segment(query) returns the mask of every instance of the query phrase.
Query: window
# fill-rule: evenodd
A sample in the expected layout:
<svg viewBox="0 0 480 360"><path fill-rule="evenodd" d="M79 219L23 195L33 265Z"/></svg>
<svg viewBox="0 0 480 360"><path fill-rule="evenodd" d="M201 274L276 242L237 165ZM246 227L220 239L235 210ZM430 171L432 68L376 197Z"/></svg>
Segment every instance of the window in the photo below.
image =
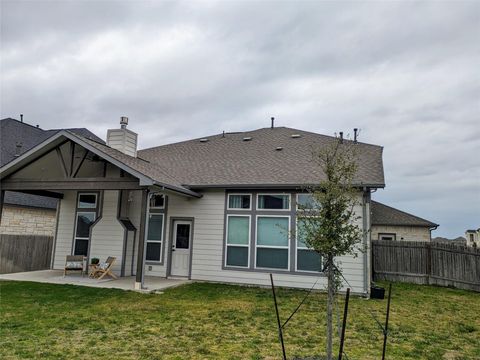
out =
<svg viewBox="0 0 480 360"><path fill-rule="evenodd" d="M396 240L396 234L384 233L379 233L378 235L378 239L381 240L392 240L390 241Z"/></svg>
<svg viewBox="0 0 480 360"><path fill-rule="evenodd" d="M152 194L150 197L149 205L150 209L163 209L164 207L164 202L165 199L163 194Z"/></svg>
<svg viewBox="0 0 480 360"><path fill-rule="evenodd" d="M164 235L165 217L167 199L165 195L160 193L151 193L149 196L146 230L145 247L146 245L145 254L145 260L151 262L162 263L163 259L162 256Z"/></svg>
<svg viewBox="0 0 480 360"><path fill-rule="evenodd" d="M297 194L297 209L301 210L306 209L314 209L315 207L315 202L312 194L307 193L305 194Z"/></svg>
<svg viewBox="0 0 480 360"><path fill-rule="evenodd" d="M247 210L251 209L251 195L249 194L229 194L228 197L228 209L236 209Z"/></svg>
<svg viewBox="0 0 480 360"><path fill-rule="evenodd" d="M75 217L74 242L73 253L75 255L79 255L88 256L89 245L91 228L97 218L98 193L79 193L77 199L77 209Z"/></svg>
<svg viewBox="0 0 480 360"><path fill-rule="evenodd" d="M290 210L290 195L286 194L258 194L258 201L257 208L263 210Z"/></svg>
<svg viewBox="0 0 480 360"><path fill-rule="evenodd" d="M250 233L250 215L227 215L226 244L226 266L245 267L249 267L249 255Z"/></svg>
<svg viewBox="0 0 480 360"><path fill-rule="evenodd" d="M303 219L298 219L297 222L296 236L297 259L296 266L298 271L322 272L321 256L316 252L308 248L304 241L305 237L304 225L305 223Z"/></svg>
<svg viewBox="0 0 480 360"><path fill-rule="evenodd" d="M288 216L269 217L265 216L257 216L256 257L256 267L261 268L282 269L289 270L289 227L290 217Z"/></svg>
<svg viewBox="0 0 480 360"><path fill-rule="evenodd" d="M148 227L146 243L146 260L151 261L160 262L161 258L161 251L163 235L163 226L164 214L158 214L150 213L148 219Z"/></svg>
<svg viewBox="0 0 480 360"><path fill-rule="evenodd" d="M97 194L94 193L90 194L82 193L84 194L79 194L78 199L78 208L94 208L95 210L97 203Z"/></svg>

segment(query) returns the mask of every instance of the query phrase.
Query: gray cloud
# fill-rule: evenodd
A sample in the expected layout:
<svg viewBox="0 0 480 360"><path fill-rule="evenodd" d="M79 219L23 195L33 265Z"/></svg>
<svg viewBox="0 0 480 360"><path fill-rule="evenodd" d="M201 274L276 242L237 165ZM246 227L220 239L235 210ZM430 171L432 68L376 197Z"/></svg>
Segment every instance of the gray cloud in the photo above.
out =
<svg viewBox="0 0 480 360"><path fill-rule="evenodd" d="M15 117L24 112L26 121L47 128L85 126L104 137L108 128L117 126L119 115L131 117L131 128L139 132L141 148L219 132L245 130L268 126L270 116L276 116L278 124L328 134L360 126L362 141L383 145L387 188L376 193L376 199L442 224L436 235L459 236L467 228L480 226L480 74L477 67L480 62L480 4L476 2L339 3L331 2L242 2L14 1L3 0L1 4L1 115Z"/></svg>

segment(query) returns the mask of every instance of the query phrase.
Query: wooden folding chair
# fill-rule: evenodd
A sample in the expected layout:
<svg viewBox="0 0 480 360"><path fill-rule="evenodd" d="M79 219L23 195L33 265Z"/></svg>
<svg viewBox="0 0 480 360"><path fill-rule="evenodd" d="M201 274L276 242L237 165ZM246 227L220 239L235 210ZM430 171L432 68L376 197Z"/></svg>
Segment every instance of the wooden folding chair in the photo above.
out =
<svg viewBox="0 0 480 360"><path fill-rule="evenodd" d="M92 277L97 277L98 275L98 280L100 280L106 276L107 275L108 275L114 279L115 279L119 278L112 272L112 268L116 260L116 257L108 257L105 263L107 267L103 268L102 267L102 266L97 267L92 275Z"/></svg>

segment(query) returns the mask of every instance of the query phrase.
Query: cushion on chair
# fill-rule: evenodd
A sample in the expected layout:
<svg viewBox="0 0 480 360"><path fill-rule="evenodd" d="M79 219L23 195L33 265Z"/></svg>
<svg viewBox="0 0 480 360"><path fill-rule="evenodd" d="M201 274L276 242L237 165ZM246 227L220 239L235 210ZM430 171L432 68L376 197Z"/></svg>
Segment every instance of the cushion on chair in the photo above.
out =
<svg viewBox="0 0 480 360"><path fill-rule="evenodd" d="M99 268L102 270L106 270L109 265L107 262L103 262L99 264Z"/></svg>
<svg viewBox="0 0 480 360"><path fill-rule="evenodd" d="M83 262L67 262L65 266L65 268L70 269L83 269Z"/></svg>

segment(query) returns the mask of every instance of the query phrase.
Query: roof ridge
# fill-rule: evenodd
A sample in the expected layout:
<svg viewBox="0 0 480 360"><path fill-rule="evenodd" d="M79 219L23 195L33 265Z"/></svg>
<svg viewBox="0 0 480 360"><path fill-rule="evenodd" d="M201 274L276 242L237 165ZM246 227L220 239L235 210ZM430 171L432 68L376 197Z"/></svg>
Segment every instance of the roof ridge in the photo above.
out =
<svg viewBox="0 0 480 360"><path fill-rule="evenodd" d="M319 136L333 140L336 139L336 136L323 134L305 130L284 126L278 126L273 128L269 127L265 127L252 130L233 132L225 132L204 136L194 138L161 145L158 145L138 150L139 151L149 151L163 147L182 144L190 142L198 141L201 139L210 139L218 137L224 137L224 135L229 135L252 134L261 131L275 130L277 129L290 130L294 132L298 132L315 136ZM383 146L358 141L357 143L362 145L383 148ZM348 139L344 139L344 141L349 142L353 142L353 140Z"/></svg>

